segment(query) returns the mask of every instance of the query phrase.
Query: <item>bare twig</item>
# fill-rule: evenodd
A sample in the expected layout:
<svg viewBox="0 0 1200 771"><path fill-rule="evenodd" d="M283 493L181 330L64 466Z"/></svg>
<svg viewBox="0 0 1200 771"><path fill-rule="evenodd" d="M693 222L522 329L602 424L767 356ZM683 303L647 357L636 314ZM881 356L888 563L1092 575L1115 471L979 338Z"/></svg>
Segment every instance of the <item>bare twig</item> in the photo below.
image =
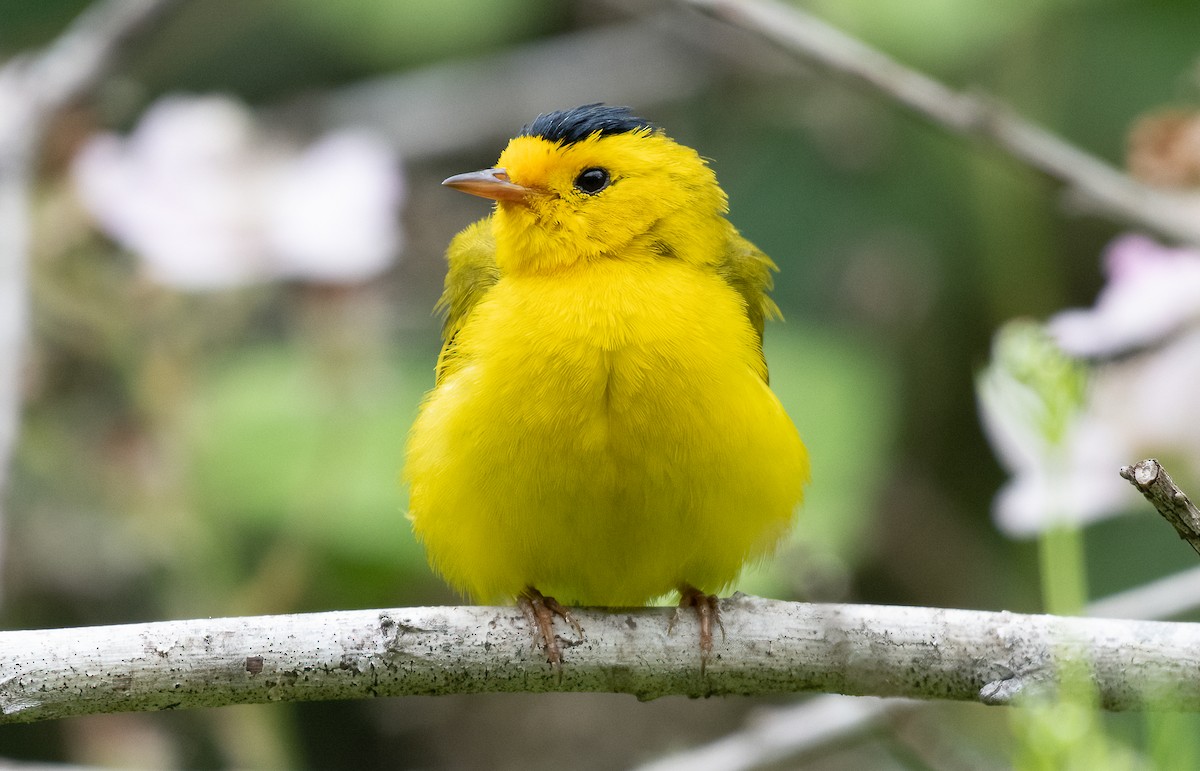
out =
<svg viewBox="0 0 1200 771"><path fill-rule="evenodd" d="M1181 538L1189 543L1196 552L1200 555L1200 511L1174 482L1156 459L1145 459L1131 466L1125 466L1120 469L1120 475L1134 485L1154 507L1175 529Z"/></svg>
<svg viewBox="0 0 1200 771"><path fill-rule="evenodd" d="M1166 619L1175 618L1194 611L1200 608L1200 567L1194 567L1122 591L1089 603L1084 614L1094 617L1134 619Z"/></svg>
<svg viewBox="0 0 1200 771"><path fill-rule="evenodd" d="M933 78L907 67L861 41L792 6L772 0L678 0L732 24L750 30L812 64L841 75L953 131L987 140L1019 161L1060 182L1092 210L1118 220L1138 225L1170 238L1200 245L1200 200L1193 196L1163 192L1143 185L1050 132L1016 116L993 101L978 95L954 91Z"/></svg>
<svg viewBox="0 0 1200 771"><path fill-rule="evenodd" d="M738 596L721 605L727 633L701 675L695 621L687 615L668 633L671 608L578 611L587 639L565 651L560 677L533 648L520 610L510 607L418 608L152 623L133 625L0 633L0 721L27 722L88 713L195 707L245 703L500 691L583 691L632 693L642 698L820 691L867 695L954 699L1002 705L1055 686L1060 658L1088 664L1103 709L1136 709L1147 705L1200 711L1200 680L1195 671L1194 651L1200 646L1200 624L1075 618L927 608L790 603Z"/></svg>
<svg viewBox="0 0 1200 771"><path fill-rule="evenodd" d="M898 711L911 708L924 703L906 699L887 699L833 695L821 695L799 703L765 712L752 717L745 728L708 744L675 754L644 765L638 771L737 771L766 767L837 740L856 735Z"/></svg>
<svg viewBox="0 0 1200 771"><path fill-rule="evenodd" d="M401 156L408 158L460 150L486 136L506 137L541 111L595 101L646 106L688 96L702 89L710 63L687 46L662 33L656 17L573 32L474 58L433 64L415 70L356 83L276 111L276 117L286 120L292 113L311 115L323 129L349 124L369 125L387 136Z"/></svg>
<svg viewBox="0 0 1200 771"><path fill-rule="evenodd" d="M8 65L16 69L27 100L24 117L35 126L50 117L59 109L88 91L108 73L122 49L132 37L142 32L183 0L104 0L88 8L51 44L36 55L19 59Z"/></svg>
<svg viewBox="0 0 1200 771"><path fill-rule="evenodd" d="M16 59L0 67L0 492L2 496L19 425L21 363L27 330L27 265L30 239L28 201L35 154L48 121L62 108L94 86L107 72L128 39L181 0L107 0L93 6L78 17L66 31L40 53Z"/></svg>

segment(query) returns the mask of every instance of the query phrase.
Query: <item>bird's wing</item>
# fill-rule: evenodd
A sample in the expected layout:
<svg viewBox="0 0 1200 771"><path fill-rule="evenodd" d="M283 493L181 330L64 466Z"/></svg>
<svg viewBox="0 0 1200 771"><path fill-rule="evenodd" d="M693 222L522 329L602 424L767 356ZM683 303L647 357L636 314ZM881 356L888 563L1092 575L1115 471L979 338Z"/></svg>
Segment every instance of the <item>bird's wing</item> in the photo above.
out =
<svg viewBox="0 0 1200 771"><path fill-rule="evenodd" d="M766 318L779 319L783 317L778 307L768 294L773 287L772 272L779 270L772 260L730 226L730 233L723 256L718 264L718 273L744 300L749 321L757 334L759 359L761 364L761 374L764 381L768 380L767 366L762 349L764 326Z"/></svg>
<svg viewBox="0 0 1200 771"><path fill-rule="evenodd" d="M435 308L444 315L442 333L443 343L436 367L436 381L439 385L456 366L456 336L478 303L500 278L495 258L495 244L492 234L490 218L485 218L467 227L452 240L447 250L448 271L442 295Z"/></svg>

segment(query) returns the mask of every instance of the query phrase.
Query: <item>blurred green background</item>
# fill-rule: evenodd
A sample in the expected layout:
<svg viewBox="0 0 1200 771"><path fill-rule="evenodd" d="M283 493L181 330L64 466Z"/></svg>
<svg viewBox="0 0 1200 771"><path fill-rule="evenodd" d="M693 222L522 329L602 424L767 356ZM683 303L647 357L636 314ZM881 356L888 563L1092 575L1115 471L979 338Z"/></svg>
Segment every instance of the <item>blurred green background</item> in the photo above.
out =
<svg viewBox="0 0 1200 771"><path fill-rule="evenodd" d="M491 165L507 138L538 113L594 101L627 104L709 158L731 200L731 220L781 265L775 296L788 320L766 330L773 384L810 446L815 477L794 538L778 559L753 571L735 588L783 598L1039 611L1036 548L1000 537L988 512L1003 475L979 428L972 381L1003 321L1091 303L1102 281L1098 256L1117 224L1064 212L1055 186L989 147L963 140L792 61L770 46L673 4L543 0L254 0L193 0L136 50L93 99L62 116L46 144L36 196L32 343L23 430L10 489L0 614L5 628L54 627L180 618L459 602L428 569L409 532L397 479L407 427L433 376L443 249L455 232L488 211L483 203L438 187L444 176ZM67 172L73 153L94 130L128 131L155 98L173 92L230 94L249 104L266 124L303 142L341 125L365 126L384 136L402 158L408 196L398 216L407 240L395 266L375 280L346 287L296 279L205 293L183 293L145 280L135 258L98 233L77 204ZM660 700L646 705L621 696L559 695L420 698L98 717L0 729L0 757L131 767L224 768L607 768L628 766L719 737L774 700ZM814 0L803 7L957 88L977 88L1119 166L1129 125L1147 110L1196 102L1199 4L1183 0L1026 0L988 5L968 0ZM1007 767L1013 740L1005 711L942 703L868 736L792 760L788 768ZM1107 594L1189 565L1194 556L1149 515L1093 525L1085 539L1092 595ZM43 45L88 3L76 0L0 0L0 57ZM1134 742L1143 727L1136 719L1111 718L1110 729Z"/></svg>

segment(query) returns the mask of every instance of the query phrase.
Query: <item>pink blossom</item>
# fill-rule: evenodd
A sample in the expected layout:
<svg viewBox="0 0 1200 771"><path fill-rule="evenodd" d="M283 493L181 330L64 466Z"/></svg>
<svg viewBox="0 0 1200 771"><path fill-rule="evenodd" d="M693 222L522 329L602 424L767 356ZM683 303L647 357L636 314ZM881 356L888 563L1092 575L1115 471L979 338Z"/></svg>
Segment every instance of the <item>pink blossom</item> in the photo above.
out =
<svg viewBox="0 0 1200 771"><path fill-rule="evenodd" d="M1166 247L1145 236L1130 234L1115 239L1108 247L1104 259L1108 282L1101 292L1093 308L1062 311L1050 320L1048 327L1065 351L1079 356L1090 357L1109 355L1149 345L1161 340L1183 327L1200 319L1200 252L1190 249Z"/></svg>
<svg viewBox="0 0 1200 771"><path fill-rule="evenodd" d="M1161 457L1184 487L1200 484L1200 400L1195 383L1200 382L1200 251L1165 247L1144 236L1126 235L1114 240L1103 258L1108 279L1093 308L1063 311L1048 321L1047 330L1066 354L1100 360L1088 365L1088 385L1059 438L1052 442L1039 433L1037 417L1044 395L1028 388L997 355L978 383L982 417L991 445L1012 477L995 498L994 511L998 527L1013 536L1033 535L1054 521L1086 523L1135 509L1141 499L1117 473L1119 467L1149 457Z"/></svg>

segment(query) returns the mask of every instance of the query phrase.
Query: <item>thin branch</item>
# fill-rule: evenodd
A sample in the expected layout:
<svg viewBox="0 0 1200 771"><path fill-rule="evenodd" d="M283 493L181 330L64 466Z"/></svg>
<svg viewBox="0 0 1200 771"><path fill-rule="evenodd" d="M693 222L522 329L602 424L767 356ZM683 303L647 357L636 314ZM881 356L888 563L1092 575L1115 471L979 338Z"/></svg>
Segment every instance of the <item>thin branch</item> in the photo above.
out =
<svg viewBox="0 0 1200 771"><path fill-rule="evenodd" d="M830 743L861 734L883 721L920 706L924 703L902 698L881 699L828 694L812 698L798 704L766 710L752 717L745 726L705 745L691 748L640 767L638 771L667 771L671 769L747 769L768 766L820 748ZM1195 610L1200 604L1200 566L1088 603L1085 614L1092 617L1130 619L1167 619Z"/></svg>
<svg viewBox="0 0 1200 771"><path fill-rule="evenodd" d="M1122 591L1089 603L1085 610L1085 614L1092 617L1134 619L1171 619L1193 612L1200 608L1200 567L1194 567Z"/></svg>
<svg viewBox="0 0 1200 771"><path fill-rule="evenodd" d="M68 28L41 52L34 56L16 60L11 66L17 67L27 99L27 109L33 121L45 121L61 108L90 90L107 75L125 45L136 35L143 32L184 0L104 0L88 8L73 21Z"/></svg>
<svg viewBox="0 0 1200 771"><path fill-rule="evenodd" d="M87 9L54 41L40 53L15 59L0 67L0 496L4 490L19 425L21 365L28 325L29 192L34 171L34 159L47 123L58 111L93 87L109 70L126 42L182 0L106 0Z"/></svg>
<svg viewBox="0 0 1200 771"><path fill-rule="evenodd" d="M708 769L739 771L768 767L839 740L854 736L897 712L923 704L909 699L821 695L802 702L752 716L745 728L705 745L662 758L639 767L637 771L694 771Z"/></svg>
<svg viewBox="0 0 1200 771"><path fill-rule="evenodd" d="M276 109L273 117L288 123L312 119L323 129L347 125L368 125L384 134L403 158L458 151L487 136L506 137L532 117L555 106L567 106L595 101L646 106L687 97L702 90L711 61L659 29L667 24L656 15L538 40L474 58L435 63L417 69L358 82Z"/></svg>
<svg viewBox="0 0 1200 771"><path fill-rule="evenodd" d="M1016 116L997 103L979 95L954 91L931 77L903 65L882 52L796 8L773 0L678 0L725 21L755 33L813 65L836 73L954 132L986 140L1019 161L1062 183L1090 209L1115 219L1143 227L1170 238L1200 246L1200 198L1165 192L1142 185L1113 167L1046 130Z"/></svg>
<svg viewBox="0 0 1200 771"><path fill-rule="evenodd" d="M1174 482L1159 462L1155 459L1147 459L1130 466L1123 466L1120 470L1120 475L1131 483L1175 529L1181 538L1189 543L1196 552L1200 555L1200 511Z"/></svg>
<svg viewBox="0 0 1200 771"><path fill-rule="evenodd" d="M587 639L569 644L560 677L533 647L521 612L511 607L438 607L166 622L117 626L0 633L0 722L27 722L88 713L167 709L249 703L451 693L577 691L629 693L645 699L672 694L698 696L822 691L848 694L950 699L1002 704L1055 687L1058 660L1089 662L1101 707L1116 710L1158 707L1200 711L1200 682L1193 652L1200 647L1200 624L1074 618L928 608L787 603L739 595L721 604L727 635L701 675L695 620L687 615L668 633L672 609L582 610L577 613Z"/></svg>

